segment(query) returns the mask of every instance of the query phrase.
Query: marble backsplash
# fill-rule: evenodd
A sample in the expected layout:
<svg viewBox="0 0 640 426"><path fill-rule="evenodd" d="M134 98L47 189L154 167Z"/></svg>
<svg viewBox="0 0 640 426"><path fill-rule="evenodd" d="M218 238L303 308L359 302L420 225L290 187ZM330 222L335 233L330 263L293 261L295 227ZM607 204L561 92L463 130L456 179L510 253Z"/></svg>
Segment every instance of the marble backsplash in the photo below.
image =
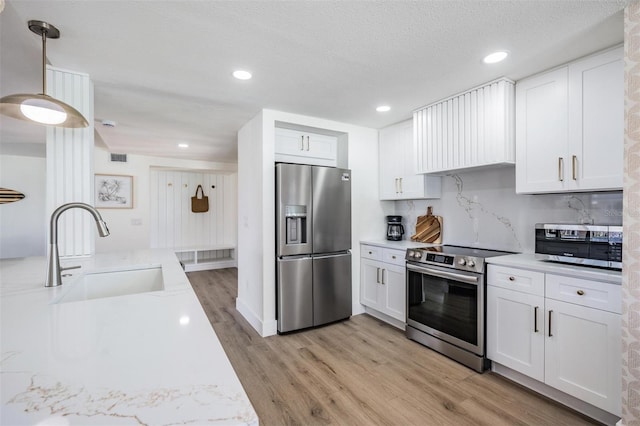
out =
<svg viewBox="0 0 640 426"><path fill-rule="evenodd" d="M578 193L530 195L515 194L515 170L512 166L464 173L451 174L442 177L442 198L435 200L411 200L394 202L394 214L402 215L405 232L404 238L409 239L415 232L416 217L426 214L427 206L433 206L433 214L443 217L443 243L529 253L534 253L534 228L536 223L582 223L616 225L622 225L622 192Z"/></svg>

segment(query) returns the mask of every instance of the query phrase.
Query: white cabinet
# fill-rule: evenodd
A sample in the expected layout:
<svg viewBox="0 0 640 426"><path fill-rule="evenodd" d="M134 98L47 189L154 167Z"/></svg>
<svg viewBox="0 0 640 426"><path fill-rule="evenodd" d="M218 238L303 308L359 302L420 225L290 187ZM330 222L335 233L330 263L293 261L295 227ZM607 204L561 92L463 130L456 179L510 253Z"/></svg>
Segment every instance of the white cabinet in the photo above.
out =
<svg viewBox="0 0 640 426"><path fill-rule="evenodd" d="M545 383L553 387L614 414L621 415L620 399L621 379L621 318L618 314L546 298L545 306L546 316L545 320L547 333L545 341Z"/></svg>
<svg viewBox="0 0 640 426"><path fill-rule="evenodd" d="M489 265L487 295L487 353L489 359L615 415L620 415L621 351L620 286L611 284L520 269Z"/></svg>
<svg viewBox="0 0 640 426"><path fill-rule="evenodd" d="M516 192L521 193L540 193L573 191L622 190L624 113L623 58L622 48L616 48L569 64L560 68L519 81L516 86Z"/></svg>
<svg viewBox="0 0 640 426"><path fill-rule="evenodd" d="M441 178L436 176L428 176L421 174L416 174L415 159L413 147L413 124L411 120L407 121L382 129L379 134L379 178L380 182L379 197L382 200L421 199L430 198L441 198Z"/></svg>
<svg viewBox="0 0 640 426"><path fill-rule="evenodd" d="M384 248L362 244L361 249L361 280L360 303L402 323L406 323L406 294L404 250Z"/></svg>
<svg viewBox="0 0 640 426"><path fill-rule="evenodd" d="M414 153L418 173L439 173L515 163L515 112L514 108L515 94L513 81L502 78L453 96L447 99L427 106L413 113L415 149Z"/></svg>
<svg viewBox="0 0 640 426"><path fill-rule="evenodd" d="M275 161L335 167L337 164L337 137L283 128L275 128Z"/></svg>

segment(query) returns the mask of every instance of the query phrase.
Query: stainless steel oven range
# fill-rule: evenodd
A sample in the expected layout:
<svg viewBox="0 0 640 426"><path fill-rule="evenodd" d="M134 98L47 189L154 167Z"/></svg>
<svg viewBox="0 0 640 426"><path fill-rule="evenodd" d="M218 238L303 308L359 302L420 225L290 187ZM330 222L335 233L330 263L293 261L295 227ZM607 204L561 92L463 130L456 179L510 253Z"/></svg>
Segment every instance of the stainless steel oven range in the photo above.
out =
<svg viewBox="0 0 640 426"><path fill-rule="evenodd" d="M486 333L485 314L486 304L485 259L489 257L511 254L506 252L445 245L435 247L410 249L406 250L407 288L407 322L406 333L407 337L435 350L479 372L486 370L489 366L489 362L486 358L486 348L485 339Z"/></svg>

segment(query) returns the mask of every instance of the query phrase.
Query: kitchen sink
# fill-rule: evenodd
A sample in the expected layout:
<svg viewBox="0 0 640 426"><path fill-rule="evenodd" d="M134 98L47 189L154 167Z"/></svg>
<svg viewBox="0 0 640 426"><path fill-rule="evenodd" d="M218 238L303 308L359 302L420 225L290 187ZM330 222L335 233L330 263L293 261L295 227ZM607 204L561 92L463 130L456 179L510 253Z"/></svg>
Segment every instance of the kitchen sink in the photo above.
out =
<svg viewBox="0 0 640 426"><path fill-rule="evenodd" d="M94 273L88 273L82 276L76 281L68 285L72 287L51 303L63 303L120 296L151 292L164 290L164 284L161 266L155 267Z"/></svg>

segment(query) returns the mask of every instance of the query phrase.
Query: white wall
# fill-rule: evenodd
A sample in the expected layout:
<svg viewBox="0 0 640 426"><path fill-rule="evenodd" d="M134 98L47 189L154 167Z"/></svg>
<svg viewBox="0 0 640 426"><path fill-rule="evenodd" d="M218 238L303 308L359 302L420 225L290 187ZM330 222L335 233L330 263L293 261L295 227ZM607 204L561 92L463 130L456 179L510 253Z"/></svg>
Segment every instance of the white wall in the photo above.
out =
<svg viewBox="0 0 640 426"><path fill-rule="evenodd" d="M359 284L360 280L359 257L359 240L379 237L377 229L370 224L381 222L393 207L393 203L380 203L377 192L378 184L378 130L312 117L269 110L264 110L244 126L238 134L238 227L238 279L239 283L237 308L262 336L276 334L275 229L275 197L274 134L276 121L329 130L348 135L348 166L352 171L352 237L353 268L352 280L353 314L362 313L362 307L359 303Z"/></svg>
<svg viewBox="0 0 640 426"><path fill-rule="evenodd" d="M130 250L150 247L150 172L152 168L163 168L177 170L187 170L203 172L221 172L234 173L237 168L236 164L175 159L171 158L145 156L129 154L127 163L110 162L110 153L104 149L95 147L94 170L96 174L110 174L129 175L133 176L133 209L100 209L100 213L108 225L111 235L105 238L96 238L96 252L99 253L122 250Z"/></svg>
<svg viewBox="0 0 640 426"><path fill-rule="evenodd" d="M237 234L237 189L235 173L228 174L159 170L150 171L150 229L151 247L176 248L201 248L225 245L236 246ZM207 212L192 213L191 200L199 185L203 187L202 194L208 198L209 208Z"/></svg>
<svg viewBox="0 0 640 426"><path fill-rule="evenodd" d="M552 222L587 223L622 225L622 192L521 195L515 194L515 168L506 167L442 176L442 198L438 200L395 201L395 214L402 215L405 228L405 240L414 234L417 216L426 214L427 206L433 206L435 215L443 216L443 243L529 253L535 252L534 228L536 223ZM379 228L384 228L384 224L379 224Z"/></svg>
<svg viewBox="0 0 640 426"><path fill-rule="evenodd" d="M45 189L46 175L46 161L44 157L37 157L10 155L0 155L0 187L16 190L25 194L25 198L20 201L8 204L0 205L0 258L9 258L46 255L47 232L48 228L45 209L46 199Z"/></svg>
<svg viewBox="0 0 640 426"><path fill-rule="evenodd" d="M264 224L269 220L263 218L268 215L265 204L269 191L265 189L268 179L264 177L263 158L270 156L264 153L270 151L273 159L273 140L270 147L265 148L265 144L263 132L263 111L242 127L238 133L238 249L237 253L238 267L238 297L235 306L257 331L262 335L267 335L263 331L265 319L264 308L264 268L268 263L264 250L265 246L265 234L270 228Z"/></svg>

